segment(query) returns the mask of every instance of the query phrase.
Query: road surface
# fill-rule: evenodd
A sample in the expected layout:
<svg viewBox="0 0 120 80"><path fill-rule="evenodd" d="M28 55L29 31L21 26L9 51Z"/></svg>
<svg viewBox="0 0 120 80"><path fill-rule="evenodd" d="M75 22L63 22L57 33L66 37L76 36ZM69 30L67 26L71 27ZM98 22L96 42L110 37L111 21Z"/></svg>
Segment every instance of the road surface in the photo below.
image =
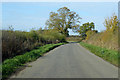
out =
<svg viewBox="0 0 120 80"><path fill-rule="evenodd" d="M29 63L29 67L27 67L23 70L18 73L17 75L14 75L10 78L118 78L118 68L109 63L98 57L93 54L81 46L77 43L68 43L70 44L63 45L59 47L58 47L51 51L47 53L42 57L33 62Z"/></svg>

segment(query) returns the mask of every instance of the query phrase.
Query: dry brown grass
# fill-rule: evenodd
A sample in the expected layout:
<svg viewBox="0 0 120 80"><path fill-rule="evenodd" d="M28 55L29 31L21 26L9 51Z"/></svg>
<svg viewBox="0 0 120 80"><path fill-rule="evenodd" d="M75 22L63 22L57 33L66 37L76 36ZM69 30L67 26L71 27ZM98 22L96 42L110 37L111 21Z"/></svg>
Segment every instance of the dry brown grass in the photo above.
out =
<svg viewBox="0 0 120 80"><path fill-rule="evenodd" d="M87 39L84 41L86 42L90 44L91 44L102 47L114 50L118 50L118 32L117 30L115 34L114 34L108 31L104 31L104 32L97 33L91 36Z"/></svg>

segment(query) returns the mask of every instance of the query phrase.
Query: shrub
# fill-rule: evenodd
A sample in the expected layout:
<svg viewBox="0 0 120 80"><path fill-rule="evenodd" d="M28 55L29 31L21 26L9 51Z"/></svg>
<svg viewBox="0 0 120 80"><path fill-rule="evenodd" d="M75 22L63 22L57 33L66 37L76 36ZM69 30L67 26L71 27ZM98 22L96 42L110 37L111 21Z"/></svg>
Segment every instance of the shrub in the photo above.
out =
<svg viewBox="0 0 120 80"><path fill-rule="evenodd" d="M54 30L45 30L39 29L41 30L31 30L30 32L20 31L6 30L2 30L2 54L3 58L2 56L3 62L6 59L11 58L17 55L23 54L24 52L29 51L35 48L36 47L41 46L47 44L55 43L64 42L65 40L65 36Z"/></svg>
<svg viewBox="0 0 120 80"><path fill-rule="evenodd" d="M87 40L92 36L98 32L97 30L90 30L86 32L86 36L87 34L86 39Z"/></svg>
<svg viewBox="0 0 120 80"><path fill-rule="evenodd" d="M64 43L60 43L56 44L49 44L42 46L37 49L35 49L29 52L24 53L26 54L16 56L11 59L9 59L5 60L2 64L2 78L4 79L11 75L12 73L16 71L16 69L17 69L21 66L27 62L29 62L35 60L39 57L41 56L46 52L47 52L52 49L58 46L63 44ZM0 67L1 68L1 64ZM0 70L1 72L1 69Z"/></svg>

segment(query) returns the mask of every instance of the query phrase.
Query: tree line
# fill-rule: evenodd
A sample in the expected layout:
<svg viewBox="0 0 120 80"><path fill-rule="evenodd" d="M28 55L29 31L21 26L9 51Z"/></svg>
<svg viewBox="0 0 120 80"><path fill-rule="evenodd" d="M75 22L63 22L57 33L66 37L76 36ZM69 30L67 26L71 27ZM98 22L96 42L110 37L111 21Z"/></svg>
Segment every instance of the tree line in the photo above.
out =
<svg viewBox="0 0 120 80"><path fill-rule="evenodd" d="M95 26L93 22L89 23L89 22L82 24L82 26L80 26L80 22L82 22L80 20L82 19L76 12L72 11L66 7L63 7L59 9L58 8L57 12L51 12L49 18L46 22L46 27L49 29L53 29L59 32L67 37L69 36L69 32L68 29L72 29L73 32L78 32L83 38L84 39L85 39L86 35L87 37L86 32L90 30L94 30ZM96 31L97 33L97 30Z"/></svg>
<svg viewBox="0 0 120 80"><path fill-rule="evenodd" d="M84 40L87 36L87 34L85 33L92 31L96 33L99 31L95 30L94 31L95 26L94 22L88 22L81 25L80 24L80 20L82 19L76 12L72 11L66 7L63 7L59 9L58 8L57 12L51 12L50 15L49 19L46 21L46 27L49 29L53 29L57 31L66 36L69 36L69 32L68 29L72 29L74 32L78 32L83 38ZM117 29L118 31L118 19L116 15L115 14L110 18L105 19L104 24L105 28L106 26L106 31L116 32Z"/></svg>

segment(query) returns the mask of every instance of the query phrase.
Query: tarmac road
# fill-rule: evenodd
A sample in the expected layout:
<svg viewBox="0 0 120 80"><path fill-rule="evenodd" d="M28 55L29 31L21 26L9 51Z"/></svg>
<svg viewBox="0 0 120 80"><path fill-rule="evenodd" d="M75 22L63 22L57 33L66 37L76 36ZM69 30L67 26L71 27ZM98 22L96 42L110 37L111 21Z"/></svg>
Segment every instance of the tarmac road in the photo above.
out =
<svg viewBox="0 0 120 80"><path fill-rule="evenodd" d="M107 62L100 58L96 56L92 53L87 50L77 43L70 43L58 47L51 51L47 53L42 57L33 62L29 63L29 67L27 67L23 70L21 71L16 75L11 76L11 78L118 78L118 68Z"/></svg>

